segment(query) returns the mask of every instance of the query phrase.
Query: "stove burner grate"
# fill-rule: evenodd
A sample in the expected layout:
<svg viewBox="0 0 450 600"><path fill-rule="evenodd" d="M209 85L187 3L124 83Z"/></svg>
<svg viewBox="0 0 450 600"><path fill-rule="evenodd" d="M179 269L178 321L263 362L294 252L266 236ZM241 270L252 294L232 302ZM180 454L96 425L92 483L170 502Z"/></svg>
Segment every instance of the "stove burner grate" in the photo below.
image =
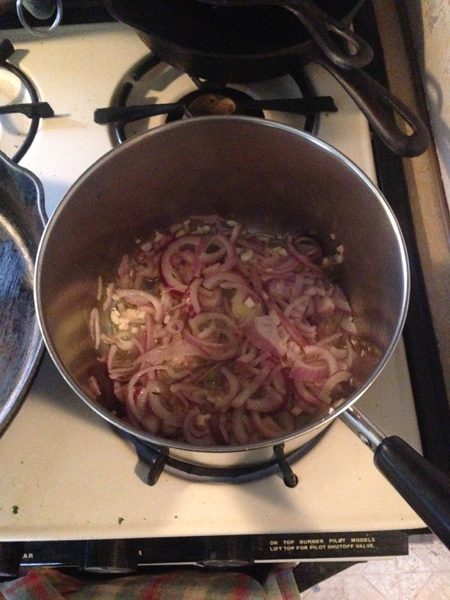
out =
<svg viewBox="0 0 450 600"><path fill-rule="evenodd" d="M138 456L149 468L146 483L151 486L155 485L163 471L188 479L202 482L231 483L246 483L262 479L277 473L281 474L284 484L290 488L296 487L299 481L297 475L293 472L291 465L297 462L316 446L327 432L329 426L310 441L294 451L288 453L284 453L284 444L273 445L274 457L266 462L253 465L230 467L204 466L192 463L171 457L169 452L163 449L146 443L133 436L121 432L120 435L132 443L135 447Z"/></svg>
<svg viewBox="0 0 450 600"><path fill-rule="evenodd" d="M249 94L226 84L222 84L190 78L197 89L185 94L175 102L166 103L128 104L138 83L154 69L163 63L153 55L149 55L132 68L126 80L120 84L110 107L97 109L94 114L94 121L99 124L113 123L113 135L115 142L121 143L127 140L129 136L126 129L129 124L142 119L167 114L166 123L185 118L209 115L225 115L234 114L265 118L264 110L292 113L305 116L304 130L313 133L316 129L319 112L335 112L337 109L331 96L317 97L309 80L304 72L299 68L289 74L298 90L300 97L292 98L255 99Z"/></svg>
<svg viewBox="0 0 450 600"><path fill-rule="evenodd" d="M0 69L5 69L18 79L24 87L30 98L31 102L27 103L22 103L10 104L0 107L0 115L7 115L17 113L21 113L30 119L30 125L22 143L18 149L11 158L16 163L20 161L29 149L36 135L41 117L42 118L54 117L54 112L50 105L46 102L40 102L36 88L30 78L18 67L7 61L15 52L14 46L9 39L4 39L0 44Z"/></svg>

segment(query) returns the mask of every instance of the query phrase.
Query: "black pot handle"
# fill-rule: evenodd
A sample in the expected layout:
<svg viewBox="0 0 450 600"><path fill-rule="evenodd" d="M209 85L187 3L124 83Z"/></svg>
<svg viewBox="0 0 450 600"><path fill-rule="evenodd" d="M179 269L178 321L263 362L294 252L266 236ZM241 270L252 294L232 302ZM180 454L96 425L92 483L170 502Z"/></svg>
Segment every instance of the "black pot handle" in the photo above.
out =
<svg viewBox="0 0 450 600"><path fill-rule="evenodd" d="M379 83L362 70L345 71L337 67L316 50L313 55L312 60L326 69L346 90L367 118L373 130L394 153L406 157L418 156L424 152L430 143L430 137L424 122L410 110L403 102L398 99ZM401 117L411 130L410 136L402 130L395 119L395 114Z"/></svg>
<svg viewBox="0 0 450 600"><path fill-rule="evenodd" d="M329 60L339 67L345 69L361 68L370 64L373 58L373 51L370 45L361 37L322 11L309 0L288 0L284 6L297 17ZM331 33L342 41L342 45L338 45L333 39Z"/></svg>
<svg viewBox="0 0 450 600"><path fill-rule="evenodd" d="M375 451L374 460L377 467L408 503L430 528L445 544L450 550L450 478L436 468L425 459L402 439L396 436L392 436L384 439Z"/></svg>
<svg viewBox="0 0 450 600"><path fill-rule="evenodd" d="M370 448L374 451L374 462L379 470L444 544L450 549L450 478L431 464L403 440L396 436L387 437L358 409L351 407L340 415L340 419Z"/></svg>

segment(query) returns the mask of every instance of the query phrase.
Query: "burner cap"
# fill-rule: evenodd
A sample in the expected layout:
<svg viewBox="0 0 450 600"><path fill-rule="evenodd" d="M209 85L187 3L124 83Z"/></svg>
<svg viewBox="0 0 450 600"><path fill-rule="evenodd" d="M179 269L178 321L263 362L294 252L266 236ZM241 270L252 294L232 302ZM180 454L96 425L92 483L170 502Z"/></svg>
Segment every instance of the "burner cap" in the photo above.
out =
<svg viewBox="0 0 450 600"><path fill-rule="evenodd" d="M235 102L230 98L220 94L212 93L207 93L198 96L193 100L190 103L187 107L187 112L189 112L191 116L216 115L229 115L236 112L237 106Z"/></svg>
<svg viewBox="0 0 450 600"><path fill-rule="evenodd" d="M264 117L263 111L258 109L241 110L238 104L247 101L252 100L251 96L239 90L225 86L220 88L203 87L187 94L178 100L178 101L183 108L168 115L167 122L178 120L182 118L212 115L220 115L243 114L251 116Z"/></svg>

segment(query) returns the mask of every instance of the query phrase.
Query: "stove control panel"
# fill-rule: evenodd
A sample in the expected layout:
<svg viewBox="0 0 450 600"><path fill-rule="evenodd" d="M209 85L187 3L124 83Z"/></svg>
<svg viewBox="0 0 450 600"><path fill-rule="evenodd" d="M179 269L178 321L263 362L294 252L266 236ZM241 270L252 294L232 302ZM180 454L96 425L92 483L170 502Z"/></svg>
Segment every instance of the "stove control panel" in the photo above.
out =
<svg viewBox="0 0 450 600"><path fill-rule="evenodd" d="M81 569L86 572L106 574L128 574L137 570L139 559L139 553L138 540L132 540L124 539L122 540L92 540L84 542L83 545Z"/></svg>
<svg viewBox="0 0 450 600"><path fill-rule="evenodd" d="M21 542L13 542L9 543L0 543L0 578L6 579L18 577L20 565L24 555L25 544Z"/></svg>
<svg viewBox="0 0 450 600"><path fill-rule="evenodd" d="M104 574L127 574L137 571L139 567L171 565L194 565L206 567L241 567L246 565L279 561L294 562L305 560L319 561L328 559L353 560L404 555L408 555L408 531L366 531L362 532L292 533L230 536L180 537L133 539L31 542L20 543L12 542L0 542L0 577L17 577L19 566L35 566L72 567L86 572Z"/></svg>

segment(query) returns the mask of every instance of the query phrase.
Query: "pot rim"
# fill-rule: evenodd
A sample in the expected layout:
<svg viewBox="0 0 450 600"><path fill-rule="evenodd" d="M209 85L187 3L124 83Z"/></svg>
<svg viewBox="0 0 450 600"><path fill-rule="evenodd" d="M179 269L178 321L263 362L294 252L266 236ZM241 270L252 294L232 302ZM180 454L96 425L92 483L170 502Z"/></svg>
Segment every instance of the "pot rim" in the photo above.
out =
<svg viewBox="0 0 450 600"><path fill-rule="evenodd" d="M310 134L281 123L249 116L201 116L161 125L142 134L135 136L126 142L113 148L94 162L73 184L64 196L49 219L41 238L37 254L34 284L34 297L37 317L46 347L54 363L69 386L90 408L112 425L145 442L162 448L214 454L223 453L233 453L266 448L287 442L329 424L359 400L380 375L393 353L399 341L406 318L410 293L410 271L405 241L395 214L382 193L363 171L351 160L334 147ZM143 139L163 135L172 129L190 127L198 121L219 122L246 122L253 126L273 128L304 139L332 156L361 180L373 194L385 211L399 245L403 278L403 296L401 300L401 313L390 341L378 365L372 374L361 387L336 408L330 408L329 413L311 424L282 437L251 444L234 446L196 446L152 435L129 425L88 397L74 382L53 348L43 317L40 289L41 269L45 254L46 245L59 216L70 201L72 196L90 175L110 159L111 154L115 156L124 152L133 145L140 144Z"/></svg>

